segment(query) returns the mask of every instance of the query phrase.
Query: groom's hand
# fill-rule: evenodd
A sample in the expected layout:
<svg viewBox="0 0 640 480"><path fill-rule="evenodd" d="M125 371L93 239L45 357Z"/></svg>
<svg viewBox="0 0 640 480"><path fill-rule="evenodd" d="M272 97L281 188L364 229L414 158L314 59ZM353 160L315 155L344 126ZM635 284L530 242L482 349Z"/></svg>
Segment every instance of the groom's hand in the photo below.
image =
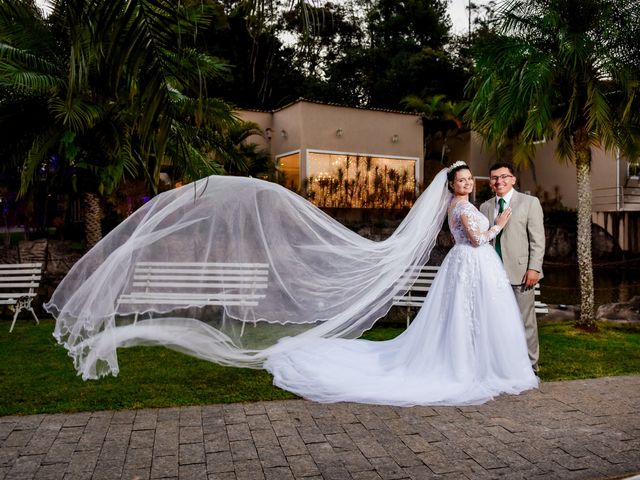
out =
<svg viewBox="0 0 640 480"><path fill-rule="evenodd" d="M538 283L540 275L538 271L532 269L528 269L524 275L522 285L525 290L531 289Z"/></svg>

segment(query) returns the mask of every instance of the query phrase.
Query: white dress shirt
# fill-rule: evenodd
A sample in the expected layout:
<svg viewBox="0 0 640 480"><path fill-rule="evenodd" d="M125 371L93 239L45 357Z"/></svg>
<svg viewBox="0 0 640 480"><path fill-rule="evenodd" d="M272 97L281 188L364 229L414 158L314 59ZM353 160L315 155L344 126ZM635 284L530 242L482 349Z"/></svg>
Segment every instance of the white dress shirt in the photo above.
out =
<svg viewBox="0 0 640 480"><path fill-rule="evenodd" d="M505 211L508 206L509 208L510 201L513 195L514 191L513 187L504 197L500 197L496 196L495 199L495 216L496 218L498 216L499 208L499 199L502 198L505 200L504 210L505 208Z"/></svg>

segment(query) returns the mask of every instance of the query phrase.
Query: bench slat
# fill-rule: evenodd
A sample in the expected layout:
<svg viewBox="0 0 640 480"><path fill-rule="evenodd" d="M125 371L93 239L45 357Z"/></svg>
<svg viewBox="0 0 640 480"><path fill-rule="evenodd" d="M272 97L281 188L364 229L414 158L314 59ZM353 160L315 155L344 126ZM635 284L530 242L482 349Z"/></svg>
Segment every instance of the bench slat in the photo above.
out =
<svg viewBox="0 0 640 480"><path fill-rule="evenodd" d="M41 269L31 269L29 270L0 270L0 274L4 279L8 276L12 277L15 276L34 276L41 277Z"/></svg>
<svg viewBox="0 0 640 480"><path fill-rule="evenodd" d="M8 293L0 293L0 298L17 298L27 296L33 297L37 296L37 292L12 292Z"/></svg>
<svg viewBox="0 0 640 480"><path fill-rule="evenodd" d="M257 306L260 302L249 300L220 300L212 299L214 300L194 299L198 301L189 301L189 299L180 300L176 299L164 299L160 298L148 299L139 299L125 299L118 302L121 304L132 304L143 305L151 303L151 299L154 304L162 304L186 306L216 305L225 306L237 305L244 306Z"/></svg>
<svg viewBox="0 0 640 480"><path fill-rule="evenodd" d="M168 292L133 292L131 293L121 295L120 298L125 299L130 299L134 298L141 299L148 299L159 298L170 299L199 298L208 299L212 298L227 299L225 298L234 299L243 298L256 299L265 298L266 294L226 293L195 293L197 292L190 293Z"/></svg>
<svg viewBox="0 0 640 480"><path fill-rule="evenodd" d="M138 262L136 266L145 267L152 266L175 267L189 267L206 268L210 267L243 268L262 268L269 269L269 263L237 263L215 262L206 263L198 262Z"/></svg>
<svg viewBox="0 0 640 480"><path fill-rule="evenodd" d="M251 289L255 288L264 289L268 287L268 283L209 283L187 282L161 282L150 281L146 282L133 282L132 286L135 287L164 288L191 288L196 287L199 289L215 289L213 288L222 289L226 288L229 289L237 289L242 288L247 289Z"/></svg>
<svg viewBox="0 0 640 480"><path fill-rule="evenodd" d="M145 281L152 278L154 281L165 280L173 281L180 280L197 281L201 282L224 281L232 282L257 280L262 281L267 281L268 277L267 275L244 275L240 276L226 275L219 276L211 275L158 275L134 274L133 281Z"/></svg>
<svg viewBox="0 0 640 480"><path fill-rule="evenodd" d="M40 268L42 267L42 263L38 262L39 263L24 263L4 264L0 264L0 270L9 269L15 269L36 268Z"/></svg>
<svg viewBox="0 0 640 480"><path fill-rule="evenodd" d="M7 288L37 288L39 284L39 282L16 282L10 283L0 282L0 288L6 289Z"/></svg>

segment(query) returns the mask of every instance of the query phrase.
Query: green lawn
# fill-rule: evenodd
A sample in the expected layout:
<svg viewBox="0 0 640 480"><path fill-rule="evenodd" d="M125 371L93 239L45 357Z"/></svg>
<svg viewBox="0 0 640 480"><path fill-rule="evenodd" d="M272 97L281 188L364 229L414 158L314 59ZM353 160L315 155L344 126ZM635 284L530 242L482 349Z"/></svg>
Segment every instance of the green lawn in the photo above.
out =
<svg viewBox="0 0 640 480"><path fill-rule="evenodd" d="M0 322L0 415L175 406L182 405L283 399L296 397L271 385L271 376L264 371L223 367L159 347L139 347L119 350L120 375L95 381L83 382L75 373L71 360L64 349L57 345L51 334L54 324L53 320L42 320L39 326L25 316L19 320L12 334L8 334L9 320L4 317ZM543 381L583 378L612 375L640 374L640 326L607 324L600 323L600 333L590 334L576 331L567 323L541 325L541 377ZM391 327L378 327L367 333L366 338L377 340L391 338L403 330Z"/></svg>

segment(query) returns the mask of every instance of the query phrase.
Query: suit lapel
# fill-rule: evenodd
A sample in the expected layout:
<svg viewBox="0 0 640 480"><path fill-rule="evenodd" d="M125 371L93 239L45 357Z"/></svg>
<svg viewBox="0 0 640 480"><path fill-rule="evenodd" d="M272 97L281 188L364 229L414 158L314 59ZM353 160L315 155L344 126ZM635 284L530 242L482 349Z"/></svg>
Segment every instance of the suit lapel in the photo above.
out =
<svg viewBox="0 0 640 480"><path fill-rule="evenodd" d="M489 203L488 210L488 217L490 220L492 226L495 222L496 213L495 209L495 205L496 201L494 196Z"/></svg>

